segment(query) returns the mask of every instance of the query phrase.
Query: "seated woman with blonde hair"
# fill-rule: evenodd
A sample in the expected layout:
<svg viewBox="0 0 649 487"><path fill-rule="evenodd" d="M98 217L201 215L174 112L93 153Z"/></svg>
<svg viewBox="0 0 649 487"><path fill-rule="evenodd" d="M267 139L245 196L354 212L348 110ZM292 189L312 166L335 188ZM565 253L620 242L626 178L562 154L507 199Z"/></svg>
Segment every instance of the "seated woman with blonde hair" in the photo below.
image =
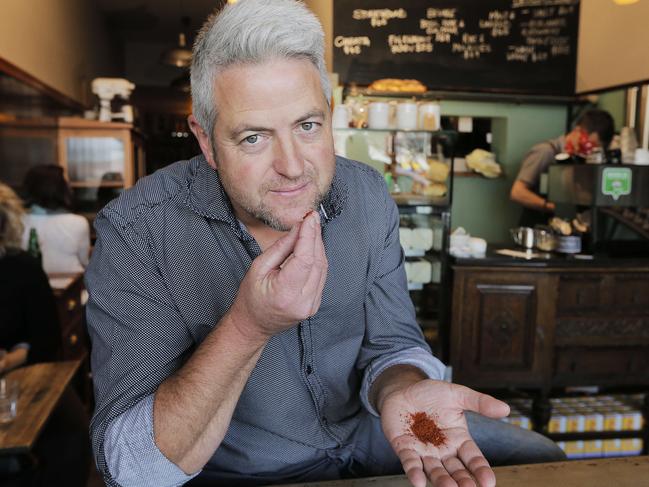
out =
<svg viewBox="0 0 649 487"><path fill-rule="evenodd" d="M0 372L5 372L20 365L59 360L61 353L61 335L55 299L47 277L38 260L21 249L24 210L20 199L10 187L0 182ZM76 392L69 387L64 393L48 421L32 451L37 460L35 468L23 472L18 468L14 456L0 456L0 486L28 486L33 487L63 485L73 487L85 487L90 465L90 451L87 414Z"/></svg>

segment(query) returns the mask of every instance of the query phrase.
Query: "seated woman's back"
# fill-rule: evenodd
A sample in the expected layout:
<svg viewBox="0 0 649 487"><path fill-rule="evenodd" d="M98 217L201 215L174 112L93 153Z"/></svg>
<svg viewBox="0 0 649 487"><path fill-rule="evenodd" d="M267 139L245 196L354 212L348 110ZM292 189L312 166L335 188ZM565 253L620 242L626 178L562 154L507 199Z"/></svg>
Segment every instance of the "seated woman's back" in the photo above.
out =
<svg viewBox="0 0 649 487"><path fill-rule="evenodd" d="M36 230L43 259L42 264L46 273L70 273L83 272L88 263L89 258L90 232L88 221L83 217L74 213L56 212L47 212L37 206L32 206L31 212L25 215L23 220L25 229L23 236L23 248L27 249L31 228Z"/></svg>
<svg viewBox="0 0 649 487"><path fill-rule="evenodd" d="M88 222L85 218L70 211L72 203L72 194L61 167L53 164L31 167L25 178L23 188L30 210L24 217L23 248L27 249L31 229L36 230L43 259L43 268L48 273L70 273L83 272L88 263L90 242L90 231Z"/></svg>

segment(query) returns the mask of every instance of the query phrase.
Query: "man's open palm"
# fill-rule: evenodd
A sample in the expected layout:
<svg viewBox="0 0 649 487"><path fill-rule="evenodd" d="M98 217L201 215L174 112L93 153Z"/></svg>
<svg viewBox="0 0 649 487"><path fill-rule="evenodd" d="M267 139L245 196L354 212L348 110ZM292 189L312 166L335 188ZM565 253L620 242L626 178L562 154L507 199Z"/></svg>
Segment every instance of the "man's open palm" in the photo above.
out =
<svg viewBox="0 0 649 487"><path fill-rule="evenodd" d="M493 487L495 483L495 476L488 463L469 434L463 411L470 410L494 418L500 418L509 414L509 407L504 403L490 396L482 394L462 386L440 381L424 380L392 394L385 398L381 412L381 420L384 433L400 459L407 477L415 487L425 487L427 477L435 487L473 487L477 485L484 487ZM425 412L433 419L445 437L444 441L438 445L419 441L410 431L410 415L419 412Z"/></svg>

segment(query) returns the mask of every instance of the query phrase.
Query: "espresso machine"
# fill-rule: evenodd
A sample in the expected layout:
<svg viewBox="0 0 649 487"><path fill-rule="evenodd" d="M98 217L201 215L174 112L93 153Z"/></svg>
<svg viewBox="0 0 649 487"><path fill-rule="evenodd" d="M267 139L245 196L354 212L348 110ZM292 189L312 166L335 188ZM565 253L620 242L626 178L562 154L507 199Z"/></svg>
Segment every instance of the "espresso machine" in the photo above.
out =
<svg viewBox="0 0 649 487"><path fill-rule="evenodd" d="M554 164L549 167L548 180L548 200L554 202L558 210L570 206L578 211L590 210L591 226L590 233L591 237L590 250L594 252L649 255L649 165L627 164Z"/></svg>

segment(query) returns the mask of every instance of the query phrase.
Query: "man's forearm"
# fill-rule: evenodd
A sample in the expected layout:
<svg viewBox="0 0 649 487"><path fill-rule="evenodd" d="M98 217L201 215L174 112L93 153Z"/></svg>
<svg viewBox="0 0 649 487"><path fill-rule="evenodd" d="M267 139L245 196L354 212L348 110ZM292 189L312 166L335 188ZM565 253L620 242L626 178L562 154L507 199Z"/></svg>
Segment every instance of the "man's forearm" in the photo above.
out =
<svg viewBox="0 0 649 487"><path fill-rule="evenodd" d="M185 473L190 474L200 470L211 457L220 444L227 431L233 412L242 391L267 341L264 337L243 334L237 323L241 318L229 312L207 337L184 366L160 385L155 395L154 408L154 432L156 445L165 456L181 468Z"/></svg>
<svg viewBox="0 0 649 487"><path fill-rule="evenodd" d="M526 186L526 184L521 181L517 180L512 187L510 194L510 199L515 202L525 207L535 210L549 212L554 210L555 206L552 202L548 202L545 198L535 193Z"/></svg>
<svg viewBox="0 0 649 487"><path fill-rule="evenodd" d="M417 367L409 365L395 365L383 371L375 381L370 390L369 397L370 402L379 414L381 414L382 405L386 397L392 393L407 387L420 381L428 378L426 374Z"/></svg>

